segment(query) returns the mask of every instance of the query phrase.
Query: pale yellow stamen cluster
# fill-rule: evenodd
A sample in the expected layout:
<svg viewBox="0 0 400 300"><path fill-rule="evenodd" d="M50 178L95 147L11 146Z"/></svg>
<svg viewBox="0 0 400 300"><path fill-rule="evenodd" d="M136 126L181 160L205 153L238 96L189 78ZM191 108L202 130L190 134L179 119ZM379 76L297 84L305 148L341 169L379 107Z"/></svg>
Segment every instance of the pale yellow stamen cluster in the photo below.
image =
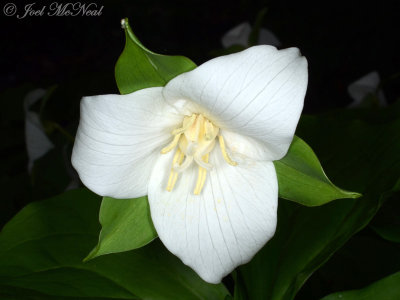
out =
<svg viewBox="0 0 400 300"><path fill-rule="evenodd" d="M238 165L229 156L226 150L224 139L219 133L219 128L201 114L193 114L190 116L185 116L182 123L182 127L176 129L171 133L174 137L171 143L161 150L161 154L166 154L178 146L173 159L171 170L167 186L167 191L172 191L178 178L178 175L190 166L194 161L199 166L198 177L193 194L198 195L202 190L206 179L207 171L211 170L212 166L209 162L209 154L215 146L217 135L223 157L227 163L233 166Z"/></svg>

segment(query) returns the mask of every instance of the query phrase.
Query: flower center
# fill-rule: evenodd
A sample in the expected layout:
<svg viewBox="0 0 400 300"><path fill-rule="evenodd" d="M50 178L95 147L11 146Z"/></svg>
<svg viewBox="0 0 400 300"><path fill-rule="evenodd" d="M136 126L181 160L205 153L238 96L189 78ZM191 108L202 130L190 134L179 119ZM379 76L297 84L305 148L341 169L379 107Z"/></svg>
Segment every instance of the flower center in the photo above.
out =
<svg viewBox="0 0 400 300"><path fill-rule="evenodd" d="M233 166L238 165L227 155L224 139L219 133L219 128L201 114L193 114L190 116L185 116L182 123L182 127L173 130L172 134L174 137L171 143L161 150L161 154L166 154L178 146L173 159L171 170L167 186L167 191L172 191L178 178L179 173L181 173L185 170L194 162L199 166L198 176L195 188L193 193L196 195L200 194L205 182L207 171L211 170L213 166L209 162L209 153L214 149L216 142L216 136L218 139L221 151L224 158L227 163Z"/></svg>

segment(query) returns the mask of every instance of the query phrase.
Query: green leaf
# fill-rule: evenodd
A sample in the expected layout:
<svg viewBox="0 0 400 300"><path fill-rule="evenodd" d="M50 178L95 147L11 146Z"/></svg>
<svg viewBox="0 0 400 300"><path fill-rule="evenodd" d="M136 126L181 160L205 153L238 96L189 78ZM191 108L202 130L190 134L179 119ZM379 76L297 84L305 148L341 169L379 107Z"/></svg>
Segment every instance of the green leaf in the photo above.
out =
<svg viewBox="0 0 400 300"><path fill-rule="evenodd" d="M86 190L82 189L68 192L59 196L30 204L21 211L5 226L0 234L0 299L35 299L64 299L78 299L82 298L111 299L224 299L228 292L222 284L215 285L207 284L177 258L167 251L158 240L138 250L99 257L86 263L82 263L82 259L96 243L99 229L97 215L101 198ZM33 296L28 298L23 295Z"/></svg>
<svg viewBox="0 0 400 300"><path fill-rule="evenodd" d="M356 198L361 196L361 194L353 192L346 191L335 186L327 177L317 157L311 148L301 139L295 136L287 154L283 159L274 162L278 178L279 188L279 197L297 202L304 205L311 206L316 206L321 205L336 199L347 198Z"/></svg>
<svg viewBox="0 0 400 300"><path fill-rule="evenodd" d="M0 284L0 295L2 300L45 300L43 299L52 300L88 300L88 297L83 296L76 296L72 297L66 296L53 296L33 290L21 287L15 287L3 285ZM100 297L96 297L95 300L109 300L110 298ZM118 300L125 299L127 298L112 298L114 300Z"/></svg>
<svg viewBox="0 0 400 300"><path fill-rule="evenodd" d="M400 299L400 272L397 272L378 281L362 289L334 293L327 296L320 300L334 300L338 299L345 300L383 300L391 300Z"/></svg>
<svg viewBox="0 0 400 300"><path fill-rule="evenodd" d="M369 124L370 120L366 117L359 117L356 111L344 118L340 118L337 113L313 117L307 116L303 117L297 131L308 140L318 152L321 160L335 182L347 188L362 191L364 196L360 198L338 200L319 207L305 207L289 201L280 200L278 211L278 227L274 237L253 259L249 264L239 268L245 283L246 291L250 299L291 300L309 277L322 265L353 235L367 225L376 213L385 199L399 189L398 182L400 175L400 120L380 118L376 124ZM386 112L390 114L391 107Z"/></svg>
<svg viewBox="0 0 400 300"><path fill-rule="evenodd" d="M152 222L147 197L143 197L135 199L115 199L108 197L103 197L100 212L100 221L102 228L97 245L85 259L85 261L101 255L126 251L142 247L156 238L157 234Z"/></svg>
<svg viewBox="0 0 400 300"><path fill-rule="evenodd" d="M243 280L241 277L241 273L236 271L232 271L232 276L235 282L234 289L234 296L233 300L246 300L248 299L243 281Z"/></svg>
<svg viewBox="0 0 400 300"><path fill-rule="evenodd" d="M260 30L262 27L266 14L268 10L265 6L263 9L259 11L256 17L256 19L252 27L252 30L249 36L248 40L248 44L251 46L258 45Z"/></svg>
<svg viewBox="0 0 400 300"><path fill-rule="evenodd" d="M320 268L311 277L295 297L301 299L319 299L326 295L328 292L348 290L356 287L360 288L400 270L400 253L398 245L393 243L389 243L375 235L369 228L365 228L355 235L340 249Z"/></svg>
<svg viewBox="0 0 400 300"><path fill-rule="evenodd" d="M141 89L159 86L164 86L170 80L180 74L191 70L195 68L196 64L186 57L180 56L170 56L157 54L144 47L133 33L129 25L127 17L121 21L125 32L126 42L125 47L116 64L115 69L115 78L121 94L127 94Z"/></svg>
<svg viewBox="0 0 400 300"><path fill-rule="evenodd" d="M392 199L388 200L379 212L371 223L370 226L380 237L386 240L396 243L400 243L400 220L399 216L400 206L400 194L399 192L396 198L396 194ZM399 191L400 189L400 179L397 184Z"/></svg>
<svg viewBox="0 0 400 300"><path fill-rule="evenodd" d="M400 227L399 225L389 224L387 225L375 226L371 226L372 229L384 239L385 239L392 242L399 243L400 243Z"/></svg>

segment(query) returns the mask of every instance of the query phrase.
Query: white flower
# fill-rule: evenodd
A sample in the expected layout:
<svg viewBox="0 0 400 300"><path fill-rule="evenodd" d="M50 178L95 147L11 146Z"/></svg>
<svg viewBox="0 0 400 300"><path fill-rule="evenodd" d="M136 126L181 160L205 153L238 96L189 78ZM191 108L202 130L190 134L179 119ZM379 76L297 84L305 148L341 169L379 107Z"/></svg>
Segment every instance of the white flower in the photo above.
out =
<svg viewBox="0 0 400 300"><path fill-rule="evenodd" d="M164 87L147 88L127 95L105 95L83 98L81 105L81 119L73 151L72 161L85 185L98 194L118 198L132 198L148 195L153 223L161 240L168 249L198 273L206 282L217 283L238 265L248 262L261 247L273 236L276 226L278 189L275 169L272 161L280 159L286 154L293 137L302 110L308 77L306 60L295 47L279 51L271 46L256 46L241 52L213 59L191 71L177 76Z"/></svg>
<svg viewBox="0 0 400 300"><path fill-rule="evenodd" d="M243 22L231 29L222 36L221 42L224 48L228 48L235 45L240 45L245 47L249 47L249 38L252 31L252 28L249 22ZM260 28L258 38L257 45L271 45L276 47L280 47L281 43L273 32L265 28Z"/></svg>
<svg viewBox="0 0 400 300"><path fill-rule="evenodd" d="M375 96L377 100L377 104L381 106L385 106L387 102L384 94L382 90L378 88L380 84L380 77L378 71L372 71L349 85L348 88L348 92L353 100L353 102L348 106L351 108L358 107L362 106L364 100L369 96Z"/></svg>
<svg viewBox="0 0 400 300"><path fill-rule="evenodd" d="M28 170L30 174L34 164L34 162L43 156L54 147L53 143L50 140L46 134L38 114L30 109L34 104L45 96L47 90L41 89L36 89L31 91L25 96L24 101L25 123L25 139L29 161L28 164Z"/></svg>

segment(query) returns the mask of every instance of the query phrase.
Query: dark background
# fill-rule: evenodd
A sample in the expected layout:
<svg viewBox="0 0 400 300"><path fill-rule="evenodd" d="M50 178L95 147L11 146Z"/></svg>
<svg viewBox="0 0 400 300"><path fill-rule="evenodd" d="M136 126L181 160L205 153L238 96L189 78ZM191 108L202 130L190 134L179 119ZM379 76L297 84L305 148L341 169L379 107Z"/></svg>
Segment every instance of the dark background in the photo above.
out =
<svg viewBox="0 0 400 300"><path fill-rule="evenodd" d="M1 12L1 67L0 90L30 82L40 87L72 81L84 83L94 80L100 83L97 87L88 89L87 93L106 92L116 92L113 76L113 68L124 44L124 36L119 24L121 18L128 17L135 33L146 46L156 52L166 54L179 54L187 56L199 64L211 58L210 52L221 47L220 38L228 30L243 21L254 22L257 14L264 6L268 9L263 26L273 31L282 42L282 48L296 45L309 60L310 82L305 106L306 112L314 112L334 107L344 106L350 102L346 89L349 83L373 70L377 70L384 80L399 72L399 19L400 5L393 1L321 1L315 2L278 0L272 1L146 1L142 0L124 1L85 1L81 3L95 3L103 7L101 17L28 17L19 20L15 16L7 17ZM384 86L389 99L399 94L392 81ZM26 5L35 1L15 1L20 10ZM36 1L35 7L40 8L54 1ZM2 6L12 0L2 0Z"/></svg>
<svg viewBox="0 0 400 300"><path fill-rule="evenodd" d="M347 85L376 69L382 78L382 88L389 103L395 102L400 95L399 74L400 70L399 47L400 42L399 25L400 6L398 1L350 1L346 2L330 1L315 2L278 0L272 1L146 1L142 0L124 1L91 1L81 0L82 3L96 3L98 7L104 6L100 17L27 17L19 20L16 16L6 17L2 10L6 3L14 2L20 10L32 1L2 0L0 4L0 67L0 92L2 145L0 150L1 168L1 188L3 200L0 204L0 226L6 222L27 203L63 192L74 175L69 158L79 118L79 101L83 95L118 93L114 79L114 66L124 46L124 33L120 26L121 18L128 17L133 31L145 46L157 53L186 55L199 65L213 57L213 53L222 48L220 40L223 34L236 25L245 21L254 22L259 12L264 8L268 9L262 26L274 32L282 43L282 48L297 46L307 58L309 63L309 85L305 102L304 113L318 113L345 107L352 101L347 92ZM46 104L35 107L55 148L35 163L32 173L27 172L28 159L25 146L23 100L26 93L35 88L54 89ZM299 295L299 299L312 299L316 295L323 296L335 282L330 282L321 275L332 269L349 248L345 248L306 284ZM352 255L357 252L357 238L349 243ZM34 6L38 9L54 1L37 1ZM359 281L360 287L373 280ZM65 132L55 129L54 124L62 128ZM332 290L346 287L344 283ZM336 283L342 283L343 279L336 278ZM368 244L368 240L362 238L363 243Z"/></svg>

